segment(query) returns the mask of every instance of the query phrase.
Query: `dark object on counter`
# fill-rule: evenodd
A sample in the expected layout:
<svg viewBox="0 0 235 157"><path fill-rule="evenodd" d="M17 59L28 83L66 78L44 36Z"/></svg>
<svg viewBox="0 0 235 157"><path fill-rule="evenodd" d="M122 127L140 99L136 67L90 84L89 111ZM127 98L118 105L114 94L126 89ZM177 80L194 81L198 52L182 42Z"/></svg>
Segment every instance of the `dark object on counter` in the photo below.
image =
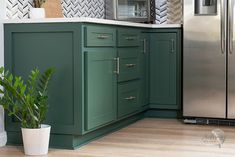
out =
<svg viewBox="0 0 235 157"><path fill-rule="evenodd" d="M116 20L129 21L145 23L154 23L155 21L155 0L106 0L105 5L106 3L105 10L106 8L105 14L105 18L108 19Z"/></svg>

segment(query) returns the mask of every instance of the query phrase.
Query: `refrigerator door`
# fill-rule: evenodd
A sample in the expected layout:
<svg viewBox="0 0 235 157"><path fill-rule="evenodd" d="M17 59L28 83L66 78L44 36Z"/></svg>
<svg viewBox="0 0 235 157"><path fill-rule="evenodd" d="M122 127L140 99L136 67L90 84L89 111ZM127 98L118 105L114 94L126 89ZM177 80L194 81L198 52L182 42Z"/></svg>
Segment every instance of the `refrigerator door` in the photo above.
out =
<svg viewBox="0 0 235 157"><path fill-rule="evenodd" d="M228 33L229 31L228 37L229 41L228 43L229 47L228 54L228 89L227 87L228 93L228 118L231 119L235 119L235 53L234 49L235 41L234 39L235 35L235 31L234 27L235 25L234 21L235 23L234 17L235 19L234 8L235 10L234 0L229 0L228 11L229 15L228 16Z"/></svg>
<svg viewBox="0 0 235 157"><path fill-rule="evenodd" d="M226 48L225 44L226 34L226 18L221 18L226 16L226 0L212 0L217 6L213 9L209 8L211 3L208 2L207 5L203 5L205 0L184 0L184 35L183 78L183 113L184 117L201 117L226 118ZM194 10L202 10L201 14L196 11ZM203 8L195 8L201 6ZM209 11L207 10L215 10L213 11Z"/></svg>

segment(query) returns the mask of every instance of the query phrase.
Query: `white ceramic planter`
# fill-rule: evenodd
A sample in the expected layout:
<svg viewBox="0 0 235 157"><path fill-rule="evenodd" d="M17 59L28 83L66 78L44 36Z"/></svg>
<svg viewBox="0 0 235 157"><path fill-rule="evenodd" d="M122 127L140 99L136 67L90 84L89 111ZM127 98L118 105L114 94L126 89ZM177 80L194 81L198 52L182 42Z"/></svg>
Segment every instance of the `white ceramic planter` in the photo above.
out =
<svg viewBox="0 0 235 157"><path fill-rule="evenodd" d="M48 152L49 142L51 126L42 124L40 129L35 129L21 128L22 132L23 142L24 147L24 151L26 155L46 155Z"/></svg>
<svg viewBox="0 0 235 157"><path fill-rule="evenodd" d="M5 146L7 141L7 136L5 130L4 132L0 132L0 147Z"/></svg>
<svg viewBox="0 0 235 157"><path fill-rule="evenodd" d="M31 8L29 13L29 17L32 19L36 19L45 18L45 9L43 8Z"/></svg>

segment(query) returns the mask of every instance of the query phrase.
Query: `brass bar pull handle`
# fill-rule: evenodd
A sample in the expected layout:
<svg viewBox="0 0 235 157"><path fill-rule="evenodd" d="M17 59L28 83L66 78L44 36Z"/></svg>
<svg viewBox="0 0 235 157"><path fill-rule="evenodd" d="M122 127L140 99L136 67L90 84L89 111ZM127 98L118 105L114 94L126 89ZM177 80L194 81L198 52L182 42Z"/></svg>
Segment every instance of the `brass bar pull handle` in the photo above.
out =
<svg viewBox="0 0 235 157"><path fill-rule="evenodd" d="M135 64L126 64L126 67L131 68L131 67L135 67L137 65Z"/></svg>
<svg viewBox="0 0 235 157"><path fill-rule="evenodd" d="M120 58L118 57L113 59L116 61L116 71L113 72L118 75L120 74Z"/></svg>
<svg viewBox="0 0 235 157"><path fill-rule="evenodd" d="M174 53L175 49L175 40L173 39L171 39L171 43L172 47L171 48L171 52Z"/></svg>
<svg viewBox="0 0 235 157"><path fill-rule="evenodd" d="M131 96L124 99L130 101L131 100L135 100L137 98L133 96Z"/></svg>
<svg viewBox="0 0 235 157"><path fill-rule="evenodd" d="M136 39L133 37L126 37L125 39L130 41Z"/></svg>
<svg viewBox="0 0 235 157"><path fill-rule="evenodd" d="M110 37L107 35L98 35L97 38L100 39L106 39Z"/></svg>
<svg viewBox="0 0 235 157"><path fill-rule="evenodd" d="M144 54L147 53L147 40L145 39L143 39L143 52Z"/></svg>

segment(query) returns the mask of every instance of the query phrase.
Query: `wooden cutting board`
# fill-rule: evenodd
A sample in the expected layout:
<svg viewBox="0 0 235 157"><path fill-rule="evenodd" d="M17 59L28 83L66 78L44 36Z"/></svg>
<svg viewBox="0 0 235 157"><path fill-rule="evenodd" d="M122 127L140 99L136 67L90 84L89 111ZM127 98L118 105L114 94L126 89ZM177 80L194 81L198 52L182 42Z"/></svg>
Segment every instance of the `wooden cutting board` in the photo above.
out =
<svg viewBox="0 0 235 157"><path fill-rule="evenodd" d="M42 8L45 8L46 18L58 18L63 17L62 11L61 0L46 0L46 1L42 6Z"/></svg>

